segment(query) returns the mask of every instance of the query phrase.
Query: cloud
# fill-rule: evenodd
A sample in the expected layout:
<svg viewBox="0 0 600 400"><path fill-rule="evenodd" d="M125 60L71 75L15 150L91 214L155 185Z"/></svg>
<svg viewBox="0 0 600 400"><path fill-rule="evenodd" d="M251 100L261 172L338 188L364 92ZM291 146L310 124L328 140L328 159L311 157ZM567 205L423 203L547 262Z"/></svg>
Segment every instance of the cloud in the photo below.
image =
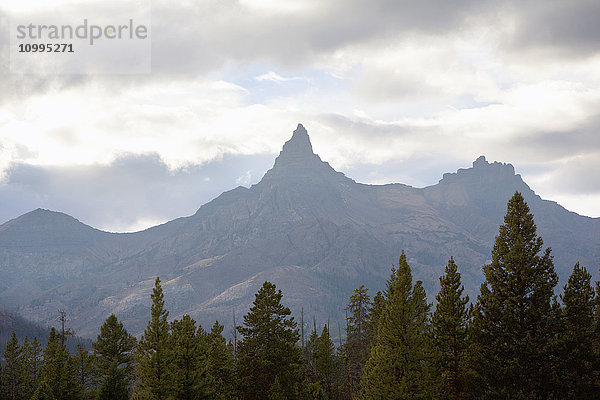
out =
<svg viewBox="0 0 600 400"><path fill-rule="evenodd" d="M278 82L276 83L282 82L300 80L306 80L306 78L298 77L284 77L272 71L269 71L268 73L257 76L254 79L258 81L267 81Z"/></svg>
<svg viewBox="0 0 600 400"><path fill-rule="evenodd" d="M14 164L7 174L7 178L0 186L0 198L2 202L0 220L5 221L39 207L65 212L94 227L114 231L129 231L141 229L182 216L192 214L203 204L211 200L224 191L232 189L238 185L236 181L241 174L245 174L244 184L257 183L249 173L249 168L260 171L259 177L272 165L272 156L228 156L221 160L203 165L172 171L156 154L136 155L123 155L108 165L90 165L63 167Z"/></svg>
<svg viewBox="0 0 600 400"><path fill-rule="evenodd" d="M113 172L150 181L151 171L169 188L171 173L181 185L208 180L220 189L218 173L186 179L183 171L194 171L239 157L270 157L276 155L298 121L305 123L317 152L335 167L362 181L379 183L397 181L421 186L438 182L441 173L468 166L481 153L494 160L513 163L541 194L576 204L578 194L595 193L595 181L586 186L578 174L596 167L593 159L599 147L597 111L600 99L600 38L596 21L600 5L593 1L566 2L553 0L541 2L343 0L294 2L266 0L210 0L198 2L155 1L152 10L152 74L131 76L113 75L24 75L7 73L6 35L0 35L0 170L5 172L4 191L14 210L37 205L68 211L101 226L127 229L183 212L167 213L161 201L190 208L183 202L160 196L131 217L113 210L108 223L100 209L95 216L87 206L76 206L80 195L72 188L83 183L85 174L95 177ZM89 188L82 191L81 203L99 207L117 198L117 187L142 202L120 182L102 204L93 200L105 196ZM258 179L261 169L249 164L224 178L229 186L247 182L245 172ZM123 11L118 2L66 4L90 15L107 8ZM36 13L35 8L10 0L12 4ZM209 196L211 184L197 186ZM71 192L72 201L58 195ZM0 17L6 20L8 5Z"/></svg>
<svg viewBox="0 0 600 400"><path fill-rule="evenodd" d="M598 40L600 36L600 25L598 21L600 14L600 3L593 0L583 0L572 2L568 2L557 0L552 0L541 2L514 2L512 11L516 14L515 32L510 44L521 51L544 53L548 57L562 57L566 58L579 57L587 57L600 51L600 44Z"/></svg>

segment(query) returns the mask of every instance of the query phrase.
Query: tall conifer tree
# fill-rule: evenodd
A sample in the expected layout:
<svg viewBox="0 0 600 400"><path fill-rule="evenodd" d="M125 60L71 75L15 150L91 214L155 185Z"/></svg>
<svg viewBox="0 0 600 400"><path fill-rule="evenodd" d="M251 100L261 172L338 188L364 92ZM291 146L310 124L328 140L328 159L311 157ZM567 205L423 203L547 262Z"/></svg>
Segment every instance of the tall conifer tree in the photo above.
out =
<svg viewBox="0 0 600 400"><path fill-rule="evenodd" d="M226 340L222 334L224 327L216 320L211 329L210 333L206 334L207 358L206 362L207 376L210 388L209 392L211 398L221 400L228 400L236 398L235 369L234 357L227 345Z"/></svg>
<svg viewBox="0 0 600 400"><path fill-rule="evenodd" d="M78 400L83 397L83 391L77 379L76 367L70 354L62 342L61 337L52 327L47 344L44 350L44 360L39 379L39 383L33 396L33 399L47 399Z"/></svg>
<svg viewBox="0 0 600 400"><path fill-rule="evenodd" d="M290 310L281 304L282 292L276 290L275 285L266 281L256 295L252 306L248 314L244 316L244 325L237 328L244 338L239 345L238 352L238 368L242 399L267 399L271 393L269 385L275 383L275 377L288 399L298 399L304 379L301 350L296 344L300 338L296 323L290 315Z"/></svg>
<svg viewBox="0 0 600 400"><path fill-rule="evenodd" d="M170 370L171 366L171 339L167 320L168 312L165 308L164 296L160 281L157 276L152 295L151 318L137 346L136 361L136 398L147 399L165 399L169 395L171 388Z"/></svg>
<svg viewBox="0 0 600 400"><path fill-rule="evenodd" d="M445 269L445 274L440 277L440 290L436 296L437 305L432 317L431 329L434 358L432 364L435 383L434 388L435 397L441 399L463 399L467 390L468 372L468 352L467 329L469 318L467 306L469 300L468 296L462 297L464 289L461 283L461 277L453 258L451 257Z"/></svg>
<svg viewBox="0 0 600 400"><path fill-rule="evenodd" d="M206 347L202 346L201 338L197 335L195 321L188 315L184 315L181 320L176 320L171 323L173 360L172 367L173 374L172 383L173 387L172 392L172 400L197 400L209 398L206 369L206 363L207 351Z"/></svg>
<svg viewBox="0 0 600 400"><path fill-rule="evenodd" d="M474 332L479 356L478 368L486 398L538 399L548 397L550 389L551 351L550 340L553 335L554 318L552 305L553 291L558 279L554 269L550 248L542 252L543 240L537 236L533 215L520 193L516 192L508 202L507 211L492 250L492 263L483 267L485 278L475 309L474 322Z"/></svg>
<svg viewBox="0 0 600 400"><path fill-rule="evenodd" d="M94 362L97 376L99 381L98 394L98 400L109 399L120 400L129 398L133 369L133 354L135 347L135 340L126 330L114 314L111 314L100 328L100 333L92 344L94 352Z"/></svg>
<svg viewBox="0 0 600 400"><path fill-rule="evenodd" d="M368 289L362 285L355 290L345 310L347 311L346 323L347 329L347 338L344 346L344 350L346 358L346 367L348 391L351 397L355 397L359 390L359 385L362 368L367 359L370 339L370 333L369 328L371 317L371 308L372 304L368 294Z"/></svg>
<svg viewBox="0 0 600 400"><path fill-rule="evenodd" d="M4 395L7 400L18 400L23 398L24 384L24 366L22 360L22 349L18 342L15 332L13 330L11 338L7 343L4 357L6 365L3 369L3 374L2 378L4 385Z"/></svg>
<svg viewBox="0 0 600 400"><path fill-rule="evenodd" d="M335 347L330 337L328 325L325 325L320 336L317 340L317 344L315 352L315 356L317 377L321 387L323 388L327 398L332 400L337 391L336 384L336 364Z"/></svg>
<svg viewBox="0 0 600 400"><path fill-rule="evenodd" d="M371 349L369 357L365 365L365 370L361 384L360 399L417 399L426 397L425 376L425 365L427 361L427 325L430 306L427 302L424 289L418 280L413 287L411 269L407 262L405 253L402 252L397 269L392 269L392 274L387 286L387 299L385 308L379 319L376 341Z"/></svg>
<svg viewBox="0 0 600 400"><path fill-rule="evenodd" d="M557 365L555 369L558 379L556 396L563 399L596 399L600 398L598 366L594 320L594 316L596 301L596 295L591 284L591 276L584 267L580 267L577 262L560 298L564 305L561 311L560 331L557 337Z"/></svg>
<svg viewBox="0 0 600 400"><path fill-rule="evenodd" d="M94 357L81 344L77 344L77 351L73 359L76 370L76 376L79 384L83 391L83 397L86 399L91 399L95 397L95 383L96 379L94 367Z"/></svg>

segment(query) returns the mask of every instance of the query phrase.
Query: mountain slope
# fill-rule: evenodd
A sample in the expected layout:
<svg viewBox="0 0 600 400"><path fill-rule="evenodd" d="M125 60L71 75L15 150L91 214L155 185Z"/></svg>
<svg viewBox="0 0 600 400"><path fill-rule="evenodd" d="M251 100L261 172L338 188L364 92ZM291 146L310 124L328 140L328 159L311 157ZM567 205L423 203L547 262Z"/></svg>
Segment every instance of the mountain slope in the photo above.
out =
<svg viewBox="0 0 600 400"><path fill-rule="evenodd" d="M535 214L540 233L552 248L562 284L576 260L594 270L600 256L600 220L580 216L537 196L523 181L510 164L489 163L481 156L471 167L447 175L436 185L420 189L400 184L368 185L358 183L336 171L314 153L306 130L300 124L261 181L249 188L237 187L202 206L195 214L135 234L110 234L90 228L67 216L36 211L0 226L0 276L10 283L0 291L0 301L17 306L28 318L43 322L51 320L57 309L68 309L74 328L82 334L92 335L112 311L122 318L131 332L140 334L149 316L149 296L155 275L161 276L172 318L188 312L205 326L218 319L229 327L232 314L243 315L263 281L272 280L283 290L286 301L297 314L303 306L307 315L322 320L343 321L343 308L354 288L364 283L373 290L381 288L401 250L405 248L416 277L422 279L430 297L437 291L437 279L451 254L458 263L468 292L475 294L482 280L481 266L489 259L492 243L506 209L506 203L516 189L521 191Z"/></svg>

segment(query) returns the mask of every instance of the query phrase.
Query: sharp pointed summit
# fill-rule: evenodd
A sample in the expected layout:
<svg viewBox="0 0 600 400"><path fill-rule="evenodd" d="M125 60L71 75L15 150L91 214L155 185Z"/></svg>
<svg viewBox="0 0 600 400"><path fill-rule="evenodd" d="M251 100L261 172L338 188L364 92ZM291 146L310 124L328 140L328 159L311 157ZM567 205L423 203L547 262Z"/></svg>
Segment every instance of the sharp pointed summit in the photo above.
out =
<svg viewBox="0 0 600 400"><path fill-rule="evenodd" d="M309 136L306 130L302 124L299 123L291 138L284 144L283 148L275 162L275 167L284 164L290 164L298 166L307 162L314 162L316 161L321 162L321 160L313 151Z"/></svg>
<svg viewBox="0 0 600 400"><path fill-rule="evenodd" d="M291 138L285 143L279 155L276 159L273 168L267 172L263 179L271 179L276 177L287 179L320 175L345 176L334 170L327 162L323 162L319 156L313 152L311 141L307 131L302 124L299 123Z"/></svg>

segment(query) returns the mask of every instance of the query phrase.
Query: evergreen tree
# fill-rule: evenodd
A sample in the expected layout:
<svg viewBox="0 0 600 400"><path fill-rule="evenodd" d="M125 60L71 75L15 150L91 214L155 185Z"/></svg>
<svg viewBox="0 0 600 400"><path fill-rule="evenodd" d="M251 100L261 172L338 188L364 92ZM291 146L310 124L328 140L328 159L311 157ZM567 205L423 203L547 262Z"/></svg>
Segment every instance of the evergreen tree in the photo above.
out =
<svg viewBox="0 0 600 400"><path fill-rule="evenodd" d="M358 393L361 375L361 371L368 355L368 351L370 343L370 332L369 328L371 317L371 302L367 292L368 290L363 284L355 290L345 310L347 311L347 337L344 349L346 354L348 391L351 397Z"/></svg>
<svg viewBox="0 0 600 400"><path fill-rule="evenodd" d="M129 395L132 378L133 366L133 354L135 347L135 340L126 330L113 313L105 321L100 329L100 333L92 344L94 355L94 362L95 370L98 381L98 399L127 399Z"/></svg>
<svg viewBox="0 0 600 400"><path fill-rule="evenodd" d="M483 267L485 278L475 309L474 322L474 335L479 356L478 368L486 398L534 399L546 398L550 389L551 353L550 340L553 335L553 308L551 302L557 279L549 247L540 255L543 244L542 238L537 236L533 216L520 193L516 192L508 203L507 212L492 250L492 263Z"/></svg>
<svg viewBox="0 0 600 400"><path fill-rule="evenodd" d="M334 398L334 393L338 392L335 386L336 382L336 364L335 347L330 338L328 326L325 325L320 337L317 340L317 344L315 352L316 370L318 381L325 392L326 398L330 399Z"/></svg>
<svg viewBox="0 0 600 400"><path fill-rule="evenodd" d="M381 315L382 315L386 305L386 299L384 294L379 290L373 299L371 310L370 319L367 329L368 345L368 351L373 346L376 340L378 326Z"/></svg>
<svg viewBox="0 0 600 400"><path fill-rule="evenodd" d="M15 333L13 330L11 338L7 343L4 355L6 365L3 369L3 375L2 379L4 384L4 394L6 399L13 400L23 399L24 391L24 373L23 364L21 358L22 351Z"/></svg>
<svg viewBox="0 0 600 400"><path fill-rule="evenodd" d="M91 399L95 397L94 388L95 381L94 366L94 358L81 344L77 344L77 352L73 359L76 369L77 380L83 391L83 397L86 399Z"/></svg>
<svg viewBox="0 0 600 400"><path fill-rule="evenodd" d="M558 390L557 397L564 399L596 399L600 398L598 367L598 360L596 352L594 316L596 301L596 295L591 284L591 276L584 267L580 267L577 262L565 288L564 293L560 296L564 306L561 311L560 331L557 337L557 370L558 379L557 386Z"/></svg>
<svg viewBox="0 0 600 400"><path fill-rule="evenodd" d="M31 342L26 335L21 348L20 360L22 368L22 397L28 399L33 395L37 382L42 362L42 349L36 337Z"/></svg>
<svg viewBox="0 0 600 400"><path fill-rule="evenodd" d="M288 399L297 399L304 379L303 375L301 349L295 345L300 339L298 331L289 309L281 304L282 292L276 290L275 285L266 281L256 295L252 306L248 314L244 316L244 325L237 328L244 338L239 345L238 354L238 363L239 377L242 399L264 399L269 397L269 390L276 378Z"/></svg>
<svg viewBox="0 0 600 400"><path fill-rule="evenodd" d="M440 279L441 288L436 297L437 305L431 321L432 345L434 354L433 367L433 374L435 378L434 397L441 399L460 399L465 398L469 373L468 368L468 352L467 329L469 322L469 315L467 307L469 300L468 296L462 297L464 289L461 283L461 276L453 259L451 257L445 269L445 274Z"/></svg>
<svg viewBox="0 0 600 400"><path fill-rule="evenodd" d="M30 343L29 338L25 337L22 349L22 354L24 374L24 397L28 399L32 396L38 383L39 375L43 364L42 360L43 360L42 356L43 352L42 348L36 337Z"/></svg>
<svg viewBox="0 0 600 400"><path fill-rule="evenodd" d="M318 382L317 367L316 356L318 343L319 341L319 336L316 330L316 321L315 325L306 343L303 354L305 367L305 376L307 380L311 385L313 384L320 387L320 383Z"/></svg>
<svg viewBox="0 0 600 400"><path fill-rule="evenodd" d="M77 400L82 399L82 389L77 380L76 367L66 347L62 344L61 337L52 327L49 337L48 342L44 350L44 363L40 375L40 382L37 387L33 397L37 399Z"/></svg>
<svg viewBox="0 0 600 400"><path fill-rule="evenodd" d="M29 362L29 372L33 382L34 386L36 385L41 369L43 365L43 350L41 345L35 336L34 339L29 348L29 354L28 358Z"/></svg>
<svg viewBox="0 0 600 400"><path fill-rule="evenodd" d="M200 337L196 333L195 321L188 315L184 315L181 321L177 320L173 321L171 325L172 335L172 343L173 359L172 370L173 374L172 383L173 387L172 392L172 398L175 400L196 400L208 398L208 387L206 375L206 363L207 349L201 345Z"/></svg>
<svg viewBox="0 0 600 400"><path fill-rule="evenodd" d="M206 363L207 377L209 384L209 397L213 399L228 400L236 398L235 377L235 367L233 355L228 347L225 339L222 335L224 326L215 321L210 333L205 336L207 340L207 358Z"/></svg>
<svg viewBox="0 0 600 400"><path fill-rule="evenodd" d="M168 312L164 306L164 297L158 276L151 297L152 302L151 311L151 318L137 346L136 361L136 375L137 379L135 391L138 398L162 400L168 397L171 387L171 378L170 374L171 362L171 341L168 321L167 323Z"/></svg>
<svg viewBox="0 0 600 400"><path fill-rule="evenodd" d="M413 288L411 269L407 262L405 253L402 252L397 269L392 269L392 274L387 286L387 299L385 308L379 319L376 341L372 348L364 370L360 395L361 399L416 399L425 397L425 365L427 361L427 324L430 305L427 302L425 292L420 281L417 281Z"/></svg>

